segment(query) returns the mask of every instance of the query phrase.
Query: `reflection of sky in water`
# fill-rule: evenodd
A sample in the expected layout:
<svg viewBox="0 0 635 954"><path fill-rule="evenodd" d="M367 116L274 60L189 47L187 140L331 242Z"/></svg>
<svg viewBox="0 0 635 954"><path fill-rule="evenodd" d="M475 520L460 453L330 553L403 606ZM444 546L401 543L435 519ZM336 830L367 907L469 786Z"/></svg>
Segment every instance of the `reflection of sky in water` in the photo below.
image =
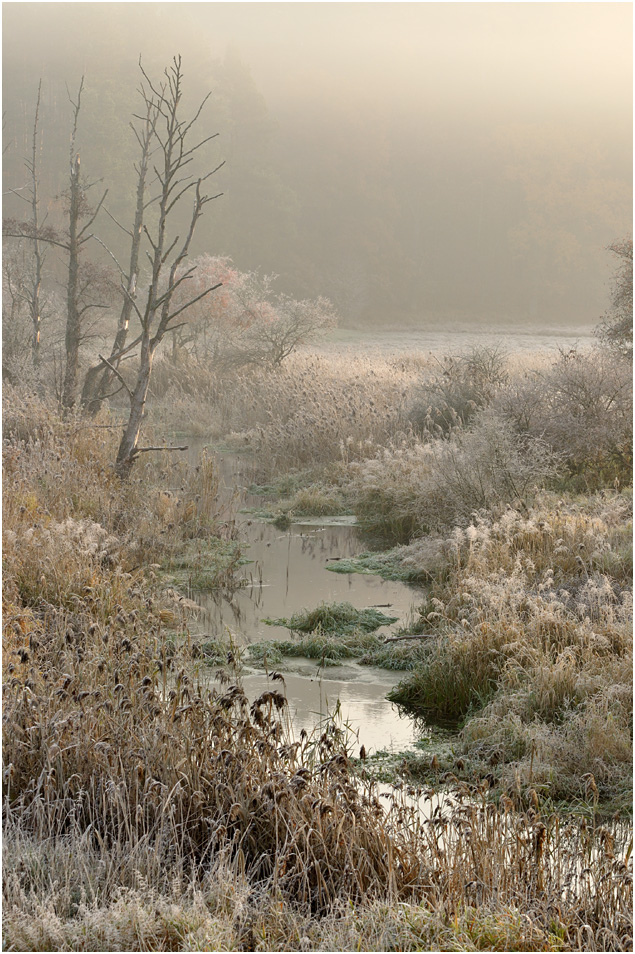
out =
<svg viewBox="0 0 635 954"><path fill-rule="evenodd" d="M343 666L345 678L319 677L315 665L312 676L284 671L285 691L296 735L304 728L309 732L323 719L334 711L339 698L341 723L349 726L353 732L359 734L359 745L364 744L369 752L382 749L399 751L410 746L418 737L411 719L400 716L397 708L385 699L386 693L397 680L399 674L369 670L357 679L356 666ZM244 676L243 684L249 698L253 699L267 689L280 689L281 683L268 680L264 674Z"/></svg>
<svg viewBox="0 0 635 954"><path fill-rule="evenodd" d="M396 581L385 581L376 576L336 573L326 570L326 561L354 556L365 547L355 528L344 526L334 527L294 526L288 531L280 531L272 525L240 515L238 522L240 539L245 541L243 555L252 562L241 568L241 575L249 585L235 591L230 600L214 593L191 594L205 609L203 621L205 629L212 635L220 635L228 630L250 642L266 639L289 639L289 632L283 627L272 627L261 621L265 618L288 617L301 610L314 608L323 602L349 602L359 608L380 604L391 604L382 608L384 612L404 620L421 599L421 590Z"/></svg>
<svg viewBox="0 0 635 954"><path fill-rule="evenodd" d="M238 539L244 542L243 555L251 561L239 571L248 584L225 596L215 592L191 593L204 611L191 628L215 637L231 634L239 644L292 638L287 628L267 625L262 619L288 617L301 610L314 608L323 602L349 602L358 608L377 606L386 614L404 622L421 601L422 591L418 588L368 575L334 573L325 569L328 560L353 556L364 550L364 543L353 526L295 525L284 531L244 513L237 516ZM334 711L339 698L342 722L348 723L368 750L401 749L410 745L416 737L412 721L399 715L398 710L384 696L403 674L359 666L353 661L344 665L318 670L318 660L287 658L279 668L283 669L290 712L297 734L303 728L310 732L326 716ZM263 507L263 499L246 494L244 488L249 485L248 462L229 455L217 458L228 493L240 487L242 506ZM259 672L244 676L245 689L252 700L267 688L280 688L280 682L268 683L266 674ZM201 448L190 447L190 454L199 452Z"/></svg>

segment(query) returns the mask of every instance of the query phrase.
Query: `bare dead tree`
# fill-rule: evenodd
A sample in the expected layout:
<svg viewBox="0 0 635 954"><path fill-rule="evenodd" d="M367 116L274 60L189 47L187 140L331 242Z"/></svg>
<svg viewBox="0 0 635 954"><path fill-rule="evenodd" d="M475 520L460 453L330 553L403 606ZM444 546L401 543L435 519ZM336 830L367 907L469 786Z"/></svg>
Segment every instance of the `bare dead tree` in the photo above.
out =
<svg viewBox="0 0 635 954"><path fill-rule="evenodd" d="M91 308L104 306L98 303L82 300L82 295L90 285L81 279L81 253L85 244L95 237L90 230L106 197L107 189L94 209L89 208L87 194L100 180L90 183L80 179L80 158L76 150L76 141L84 80L82 76L76 101L69 97L73 110L70 144L70 176L68 197L68 235L64 236L40 222L37 215L38 199L35 144L33 158L26 166L32 173L32 216L30 221L4 220L2 236L30 240L39 248L41 242L62 248L68 253L68 273L66 285L67 310L65 332L65 361L61 397L62 407L71 408L75 402L79 364L79 350L84 337L85 316ZM39 332L39 288L38 284L38 302L33 306L32 315L37 310L37 328ZM38 104L34 129L34 145L37 139L37 122L40 94L38 90ZM86 217L86 223L80 223Z"/></svg>
<svg viewBox="0 0 635 954"><path fill-rule="evenodd" d="M33 245L34 271L30 306L32 325L32 359L35 367L39 366L41 337L40 333L41 317L41 306L40 297L44 256L42 244L37 236L39 229L39 203L37 165L38 127L42 83L40 78L38 89L32 139L32 152L31 159L26 163L31 179L31 208L34 233Z"/></svg>
<svg viewBox="0 0 635 954"><path fill-rule="evenodd" d="M128 269L124 270L115 259L116 264L120 271L123 300L116 333L108 360L102 359L86 373L82 393L82 404L89 415L96 415L104 400L116 392L110 392L115 374L120 362L139 341L133 342L130 348L126 347L127 338L136 294L145 211L152 201L146 199L146 187L156 125L159 116L156 104L150 100L145 100L146 111L139 129L132 122L130 125L140 147L140 159L135 168L137 175L136 204L132 229L127 229L116 220L105 207L106 214L130 237L130 251Z"/></svg>
<svg viewBox="0 0 635 954"><path fill-rule="evenodd" d="M177 56L165 73L165 79L161 86L154 85L140 65L143 78L140 89L145 106L145 116L158 114L151 133L158 160L152 165L159 189L149 204L156 203L158 207L156 224L152 231L144 224L142 229L150 247L146 253L151 267L151 276L143 307L139 307L133 295L127 291L127 296L140 323L140 333L135 343L139 345L139 361L136 380L132 388L127 385L112 360L101 359L127 390L130 402L130 413L118 451L115 468L120 477L127 478L138 454L144 450L139 444L154 356L165 335L174 329L176 317L188 307L219 287L219 283L209 287L183 304L171 307L175 290L194 272L195 267L183 269L197 224L207 204L219 195L205 195L203 185L224 163L204 175L195 177L188 173L188 167L202 146L219 134L214 134L190 144L192 131L199 118L209 96L205 97L190 119L181 119L182 80L181 57ZM168 235L168 227L174 212L189 197L193 198L193 206L186 235L182 241L178 234L171 240Z"/></svg>
<svg viewBox="0 0 635 954"><path fill-rule="evenodd" d="M32 324L32 354L33 366L38 367L40 360L40 349L41 303L40 299L44 251L38 235L40 225L39 218L39 203L37 165L38 130L42 80L39 80L33 129L31 158L24 162L29 173L31 184L31 218L34 233L33 246L34 271L29 304Z"/></svg>
<svg viewBox="0 0 635 954"><path fill-rule="evenodd" d="M80 307L79 299L80 277L80 257L83 246L94 236L89 230L93 224L107 195L107 189L93 212L89 211L86 201L86 192L98 183L82 183L80 176L80 157L76 150L76 139L84 80L82 76L76 102L70 101L73 108L73 121L70 144L70 181L68 197L69 201L69 231L68 248L69 256L67 290L67 307L65 345L65 369L62 394L62 405L66 408L72 407L75 403L79 363L79 353L82 340L82 318L89 306ZM80 220L88 214L88 219L84 225L80 227Z"/></svg>
<svg viewBox="0 0 635 954"><path fill-rule="evenodd" d="M32 325L31 350L33 365L37 367L40 361L41 294L42 274L45 254L42 241L39 236L41 227L39 216L39 188L37 168L38 132L42 82L40 78L37 94L33 127L31 156L23 161L28 173L30 186L9 191L13 195L29 204L30 208L30 242L33 250L32 273L22 281L19 296L28 308ZM14 281L12 288L17 287Z"/></svg>

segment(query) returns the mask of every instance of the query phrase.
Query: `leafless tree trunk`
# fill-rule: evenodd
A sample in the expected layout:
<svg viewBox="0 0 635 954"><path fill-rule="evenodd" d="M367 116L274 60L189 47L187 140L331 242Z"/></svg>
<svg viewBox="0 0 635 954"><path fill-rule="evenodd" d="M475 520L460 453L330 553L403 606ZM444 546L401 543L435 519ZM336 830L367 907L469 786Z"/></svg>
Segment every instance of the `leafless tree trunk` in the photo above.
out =
<svg viewBox="0 0 635 954"><path fill-rule="evenodd" d="M38 235L40 225L39 220L39 203L37 169L37 139L42 82L40 78L38 89L32 139L32 157L26 164L31 177L31 204L34 235L33 241L34 271L30 307L32 322L32 357L34 366L38 368L40 361L40 351L41 337L40 333L41 315L40 293L41 289L43 260L43 251Z"/></svg>
<svg viewBox="0 0 635 954"><path fill-rule="evenodd" d="M22 195L22 190L10 190L14 195L28 203L31 209L31 218L29 228L29 236L33 249L33 270L31 275L19 283L23 287L17 297L27 305L32 324L31 351L33 364L36 368L40 363L41 290L44 253L39 235L41 224L39 218L39 185L37 175L37 155L39 116L42 82L40 78L38 87L33 128L31 157L24 160L30 182L30 196L28 196L28 187L25 186L26 195Z"/></svg>
<svg viewBox="0 0 635 954"><path fill-rule="evenodd" d="M90 369L85 378L82 394L82 403L89 414L93 415L98 412L104 400L108 397L120 361L127 351L126 344L136 291L136 287L139 271L139 263L145 211L150 202L146 201L146 185L158 112L155 103L146 100L146 112L141 129L137 129L133 123L130 124L139 144L141 152L137 175L136 207L132 230L122 228L130 237L130 258L127 272L120 268L121 274L123 301L117 329L108 360L102 359L99 364Z"/></svg>
<svg viewBox="0 0 635 954"><path fill-rule="evenodd" d="M83 336L83 318L88 309L96 306L80 302L81 295L92 282L80 282L80 257L83 246L95 236L89 230L96 218L107 195L107 189L94 210L89 210L86 200L86 194L96 183L81 183L80 178L80 158L75 149L84 80L82 76L76 102L70 101L74 109L70 145L69 227L68 239L64 239L52 229L46 228L36 219L29 222L3 221L3 236L23 239L28 238L38 245L42 242L62 248L69 254L67 286L67 310L65 340L66 353L61 400L63 407L70 408L74 405L79 365L79 351ZM33 174L33 209L37 210L37 182L34 145ZM39 91L34 132L34 144L36 140L37 118L39 110ZM88 221L82 226L79 220L88 215Z"/></svg>
<svg viewBox="0 0 635 954"><path fill-rule="evenodd" d="M65 369L62 393L62 406L70 409L75 403L79 365L79 351L82 339L82 317L85 309L80 309L79 300L79 275L80 255L83 245L94 236L88 230L95 220L106 196L107 190L85 224L80 228L80 219L87 211L84 193L96 183L88 184L83 188L80 179L80 156L75 151L78 124L84 80L82 76L76 102L71 102L74 109L70 148L69 226L69 236L68 247L69 257L67 287L67 312L65 342Z"/></svg>
<svg viewBox="0 0 635 954"><path fill-rule="evenodd" d="M220 166L205 175L195 178L187 173L187 166L193 161L195 153L217 134L205 138L190 146L190 133L199 118L208 96L189 120L181 119L182 74L180 57L176 57L171 67L165 71L165 82L157 88L142 69L143 80L140 91L147 111L154 108L159 116L153 132L159 158L153 168L160 191L152 201L158 202L158 220L152 235L144 224L143 231L150 245L147 255L153 269L143 311L130 295L129 298L141 324L139 364L136 381L133 388L128 390L130 401L130 413L119 448L116 461L116 471L122 479L128 477L137 455L143 450L139 444L154 356L165 335L175 327L174 321L181 312L220 286L215 284L173 311L171 305L174 292L193 272L194 268L187 269L177 277L178 269L187 258L197 223L207 203L218 197L203 194L203 184ZM187 234L182 242L177 234L171 241L168 237L168 226L171 214L186 197L193 194L194 202ZM110 369L124 382L110 361Z"/></svg>

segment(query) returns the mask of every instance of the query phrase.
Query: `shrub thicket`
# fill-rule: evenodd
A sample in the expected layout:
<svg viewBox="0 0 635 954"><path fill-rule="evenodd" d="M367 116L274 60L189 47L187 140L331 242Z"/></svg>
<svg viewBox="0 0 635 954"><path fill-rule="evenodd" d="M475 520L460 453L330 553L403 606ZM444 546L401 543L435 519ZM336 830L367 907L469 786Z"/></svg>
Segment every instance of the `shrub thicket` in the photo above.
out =
<svg viewBox="0 0 635 954"><path fill-rule="evenodd" d="M633 386L631 361L621 355L598 348L590 350L562 352L549 368L529 372L512 381L507 389L499 394L496 403L517 432L545 440L560 455L568 475L580 489L595 489L601 486L612 486L615 480L626 486L632 482L632 446Z"/></svg>
<svg viewBox="0 0 635 954"><path fill-rule="evenodd" d="M538 488L556 473L557 458L541 439L517 434L501 416L485 410L470 428L454 431L448 440L420 441L400 447L385 448L373 459L356 465L351 489L356 512L362 527L393 542L407 542L415 536L455 525L466 526L476 512L499 512L506 504L527 505Z"/></svg>
<svg viewBox="0 0 635 954"><path fill-rule="evenodd" d="M453 356L449 354L437 360L433 373L428 372L421 383L416 389L409 416L420 435L445 436L455 428L470 423L478 412L491 404L495 396L508 383L507 356L497 347L474 347L468 352Z"/></svg>

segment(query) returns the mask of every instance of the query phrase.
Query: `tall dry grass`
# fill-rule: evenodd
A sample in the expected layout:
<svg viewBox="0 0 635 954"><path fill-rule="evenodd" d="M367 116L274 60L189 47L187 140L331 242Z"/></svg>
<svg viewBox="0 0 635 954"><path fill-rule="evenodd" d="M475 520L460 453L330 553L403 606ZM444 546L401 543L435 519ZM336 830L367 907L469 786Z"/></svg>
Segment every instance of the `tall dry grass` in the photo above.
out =
<svg viewBox="0 0 635 954"><path fill-rule="evenodd" d="M212 689L197 643L187 633L187 608L161 589L153 564L174 560L188 542L232 535L231 512L220 512L215 469L207 458L193 472L169 455L142 462L125 486L111 475L117 434L111 417L60 420L46 405L7 387L4 434L3 747L5 945L14 950L362 949L629 950L632 945L631 849L623 826L564 819L547 811L544 796L577 795L596 807L625 789L628 746L629 575L626 496L607 493L587 503L545 500L534 508L489 515L415 544L404 554L438 580L422 622L437 638L412 684L427 697L439 690L463 716L480 707L463 729L465 758L508 781L508 794L497 808L486 800L491 780L468 786L446 776L455 798L439 806L433 791L424 815L397 789L385 798L355 758L347 733L333 720L297 740L290 733L283 681L276 673L269 691L250 703L229 663L220 689ZM208 392L217 405L217 427L239 432L253 413L250 430L235 438L263 454L264 470L369 460L404 424L408 390L421 368L384 362L379 369L301 357L274 375L246 375ZM171 376L165 394L175 394Z"/></svg>
<svg viewBox="0 0 635 954"><path fill-rule="evenodd" d="M153 385L161 404L159 415L163 421L169 412L173 427L186 426L194 417L209 436L231 438L232 446L248 449L255 454L261 479L292 470L327 467L372 456L377 448L401 433L410 432L407 412L411 392L428 361L350 355L330 356L301 352L291 356L280 369L270 370L260 368L240 369L228 375L213 376L206 368L174 369L166 362L157 367ZM207 409L201 414L201 402Z"/></svg>
<svg viewBox="0 0 635 954"><path fill-rule="evenodd" d="M88 422L79 415L61 418L52 405L8 386L4 387L3 449L3 471L5 491L3 498L3 526L5 547L16 547L15 556L19 561L31 547L36 555L39 540L51 533L57 536L66 559L81 561L81 547L61 543L63 536L100 534L109 538L108 546L117 550L118 564L129 568L163 561L182 550L184 541L213 536L229 540L233 531L233 500L219 493L219 476L213 459L204 454L195 467L190 467L182 455L165 452L141 454L130 481L122 482L115 477L112 463L116 455L119 425L105 411L99 418ZM160 431L147 433L149 442L170 443ZM56 565L60 578L71 569Z"/></svg>
<svg viewBox="0 0 635 954"><path fill-rule="evenodd" d="M518 435L504 419L489 410L480 414L469 428L456 430L446 439L420 440L382 448L372 459L357 463L349 468L352 478L348 494L362 527L392 543L407 543L414 537L457 525L466 526L477 512L500 512L505 505L528 505L536 491L557 473L557 458L543 441Z"/></svg>
<svg viewBox="0 0 635 954"><path fill-rule="evenodd" d="M161 612L145 594L116 572L103 582L113 611L104 619L100 593L79 593L71 610L41 603L6 614L4 703L5 941L15 950L210 949L231 946L254 949L323 949L324 942L350 944L355 938L383 946L394 931L405 946L417 950L418 938L487 938L501 949L514 937L517 944L564 949L627 949L632 885L622 829L600 830L541 814L537 798L528 810L522 797L501 811L487 803L478 788L457 787L448 807L431 810L422 816L398 789L385 800L375 785L358 774L346 734L334 721L323 724L312 736L291 737L281 679L251 704L230 672L222 689L209 690L188 639L175 646L163 629Z"/></svg>

